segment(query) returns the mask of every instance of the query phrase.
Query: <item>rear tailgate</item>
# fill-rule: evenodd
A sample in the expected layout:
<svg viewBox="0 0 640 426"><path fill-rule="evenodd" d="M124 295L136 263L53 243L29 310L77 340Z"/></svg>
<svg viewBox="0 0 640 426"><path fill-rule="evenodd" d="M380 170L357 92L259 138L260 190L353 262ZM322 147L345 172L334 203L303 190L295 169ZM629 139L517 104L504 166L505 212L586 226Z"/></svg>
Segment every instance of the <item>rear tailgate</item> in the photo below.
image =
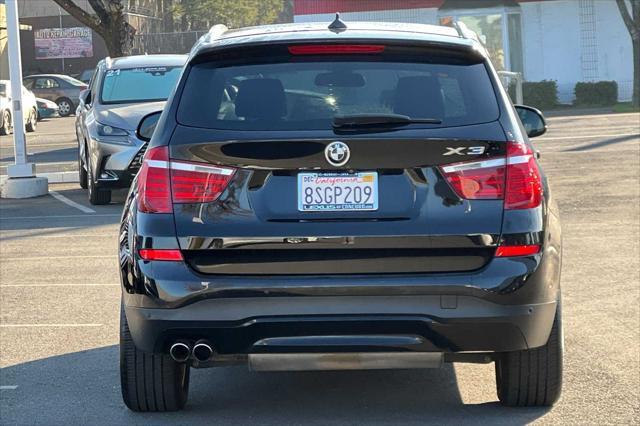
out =
<svg viewBox="0 0 640 426"><path fill-rule="evenodd" d="M466 200L459 196L443 173L441 165L505 156L505 135L498 121L498 107L487 71L478 59L439 58L436 65L410 55L393 56L370 61L359 57L352 63L342 55L338 71L324 57L299 59L284 56L281 64L272 55L267 62L239 66L237 62L200 64L191 70L178 112L178 125L169 144L172 160L222 166L234 171L228 186L214 202L174 204L176 231L186 260L196 271L207 274L342 274L456 272L480 269L492 258L502 225L503 199ZM375 204L342 210L303 210L301 182L306 173L350 176L363 172L369 182L375 182ZM416 118L439 114L440 125L410 125L342 132L331 127L331 115L368 109L407 115L414 109ZM338 140L347 146L350 155L345 165L331 164L326 148ZM212 111L203 110L202 98L214 99ZM437 89L422 90L432 84Z"/></svg>

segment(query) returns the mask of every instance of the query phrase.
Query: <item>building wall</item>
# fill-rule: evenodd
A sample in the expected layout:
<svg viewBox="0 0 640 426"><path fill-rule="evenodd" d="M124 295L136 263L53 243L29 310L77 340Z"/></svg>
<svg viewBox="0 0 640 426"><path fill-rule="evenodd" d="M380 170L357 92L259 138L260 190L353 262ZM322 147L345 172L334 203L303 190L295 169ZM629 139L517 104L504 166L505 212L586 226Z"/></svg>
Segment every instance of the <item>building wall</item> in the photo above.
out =
<svg viewBox="0 0 640 426"><path fill-rule="evenodd" d="M43 1L41 0L17 0L18 4L19 19L25 18L46 17L50 16L67 15L67 13L62 9L52 0ZM90 7L87 0L75 0L75 3L86 11L92 12Z"/></svg>
<svg viewBox="0 0 640 426"><path fill-rule="evenodd" d="M626 101L631 99L633 66L631 41L614 0L519 0L521 13L524 78L529 81L557 80L560 102L569 103L574 100L574 85L580 81L616 80L619 87L619 100ZM334 18L334 13L313 13L317 11L325 12L328 8L345 4L348 11L340 14L344 20L402 22L433 24L438 23L438 0L408 0L399 3L395 0L387 0L387 11L378 0L363 0L363 4L347 0L344 4L331 0L294 0L294 22L329 22ZM358 11L364 3L372 6L369 10ZM429 3L429 7L417 7ZM449 9L444 15L453 12Z"/></svg>
<svg viewBox="0 0 640 426"><path fill-rule="evenodd" d="M17 0L20 22L33 26L33 31L21 31L21 50L24 76L34 73L45 72L72 74L76 74L93 67L108 54L106 47L100 35L92 30L93 56L89 58L64 58L64 70L62 59L35 60L35 54L33 32L43 28L59 28L61 18L63 28L85 26L68 14L52 0ZM156 16L161 8L158 0L129 0L127 4L127 20L135 28L138 33L155 32L160 30L162 19ZM93 14L94 12L87 0L75 0L76 4L88 12Z"/></svg>
<svg viewBox="0 0 640 426"><path fill-rule="evenodd" d="M8 44L7 31L2 28L6 28L6 8L4 4L0 4L0 80L5 80L9 79L8 49Z"/></svg>
<svg viewBox="0 0 640 426"><path fill-rule="evenodd" d="M613 2L599 0L595 2L597 22L597 32L599 75L599 80L614 80L618 82L619 99L626 101L631 101L633 86L633 62L631 38L617 7Z"/></svg>
<svg viewBox="0 0 640 426"><path fill-rule="evenodd" d="M521 15L523 39L524 77L527 81L557 80L559 100L563 103L570 103L573 99L573 88L576 82L582 80L581 69L581 51L578 0L560 0L551 2L535 2L521 4Z"/></svg>
<svg viewBox="0 0 640 426"><path fill-rule="evenodd" d="M433 8L420 8L418 9L407 9L357 12L344 12L340 14L342 19L346 21L372 21L395 22L434 24L437 22L437 9ZM294 22L325 22L329 23L335 19L335 13L324 13L322 14L294 15Z"/></svg>
<svg viewBox="0 0 640 426"><path fill-rule="evenodd" d="M107 56L107 49L101 37L96 33L92 31L93 56L85 58L64 58L64 70L62 67L63 63L63 59L35 59L35 50L34 31L45 28L60 28L60 16L40 16L42 17L20 18L20 23L32 26L32 31L20 31L23 76L38 73L61 73L69 75L74 74L80 74L83 70L94 68L99 60ZM62 25L64 28L84 26L69 14L62 16Z"/></svg>

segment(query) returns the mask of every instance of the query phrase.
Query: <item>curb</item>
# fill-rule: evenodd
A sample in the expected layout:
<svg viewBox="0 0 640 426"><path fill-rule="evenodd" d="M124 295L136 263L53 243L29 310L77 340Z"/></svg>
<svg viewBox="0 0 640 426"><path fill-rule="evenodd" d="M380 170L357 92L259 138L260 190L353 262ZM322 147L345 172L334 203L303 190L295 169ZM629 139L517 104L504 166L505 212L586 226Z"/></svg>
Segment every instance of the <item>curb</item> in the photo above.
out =
<svg viewBox="0 0 640 426"><path fill-rule="evenodd" d="M77 171L68 171L66 172L56 172L40 173L36 173L36 177L43 177L47 178L50 184L61 183L70 183L79 182L79 177ZM0 182L7 179L7 175L2 175L0 178Z"/></svg>

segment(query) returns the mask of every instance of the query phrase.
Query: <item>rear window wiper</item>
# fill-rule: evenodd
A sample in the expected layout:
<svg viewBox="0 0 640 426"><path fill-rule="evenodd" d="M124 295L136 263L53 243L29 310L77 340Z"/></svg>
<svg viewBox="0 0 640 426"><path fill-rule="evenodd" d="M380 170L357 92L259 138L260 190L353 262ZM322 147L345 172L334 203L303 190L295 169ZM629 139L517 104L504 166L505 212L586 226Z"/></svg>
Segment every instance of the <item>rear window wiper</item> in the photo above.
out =
<svg viewBox="0 0 640 426"><path fill-rule="evenodd" d="M333 120L333 126L334 128L378 126L399 126L411 124L441 124L442 120L434 118L412 118L406 115L394 114L355 114L353 115L343 115L335 116Z"/></svg>

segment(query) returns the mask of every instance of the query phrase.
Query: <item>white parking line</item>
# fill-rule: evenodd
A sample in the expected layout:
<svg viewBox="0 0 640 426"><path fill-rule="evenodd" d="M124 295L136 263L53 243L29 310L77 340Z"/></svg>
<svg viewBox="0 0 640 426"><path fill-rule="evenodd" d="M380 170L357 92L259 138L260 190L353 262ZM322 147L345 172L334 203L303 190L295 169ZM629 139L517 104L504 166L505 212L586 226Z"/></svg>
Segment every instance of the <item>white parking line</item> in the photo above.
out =
<svg viewBox="0 0 640 426"><path fill-rule="evenodd" d="M27 234L3 235L0 232L0 242L4 239L33 238L44 239L55 239L62 238L66 239L73 238L117 238L118 236L117 231L112 234L75 234L71 233L60 235L49 235Z"/></svg>
<svg viewBox="0 0 640 426"><path fill-rule="evenodd" d="M55 191L49 191L49 194L58 200L85 213L96 213L96 211L90 208L80 204L62 195Z"/></svg>
<svg viewBox="0 0 640 426"><path fill-rule="evenodd" d="M100 327L104 324L88 323L72 324L58 323L54 324L0 324L0 328L16 328L27 327L31 328L36 327Z"/></svg>
<svg viewBox="0 0 640 426"><path fill-rule="evenodd" d="M579 139L585 139L607 137L617 137L632 136L636 136L640 137L640 133L635 132L633 133L605 134L594 134L574 136L570 136L556 137L550 136L538 138L536 141L562 140Z"/></svg>
<svg viewBox="0 0 640 426"><path fill-rule="evenodd" d="M44 162L38 163L40 167L41 166L63 165L76 165L78 161L65 161L63 162ZM8 166L13 164L13 162L9 162L5 161L6 162L0 162L0 168L7 168Z"/></svg>
<svg viewBox="0 0 640 426"><path fill-rule="evenodd" d="M55 143L35 143L33 144L27 143L27 148L48 147L63 146L67 146L71 148L78 147L77 142L57 142ZM0 144L0 149L12 149L15 147L11 144ZM50 135L48 134L48 136L52 136Z"/></svg>
<svg viewBox="0 0 640 426"><path fill-rule="evenodd" d="M112 255L81 255L73 256L75 255L65 256L48 256L26 257L3 257L3 262L24 261L47 260L53 260L76 259L102 259L100 258L109 259L117 258L117 253Z"/></svg>
<svg viewBox="0 0 640 426"><path fill-rule="evenodd" d="M17 216L19 217L14 216L8 217L0 216L0 221L5 220L24 220L31 219L44 220L48 219L69 218L85 218L108 217L120 217L120 214L92 214L91 216L81 215L62 215L40 216Z"/></svg>
<svg viewBox="0 0 640 426"><path fill-rule="evenodd" d="M16 385L0 385L0 390L14 390L18 388L18 386Z"/></svg>
<svg viewBox="0 0 640 426"><path fill-rule="evenodd" d="M2 288L27 287L66 287L70 286L87 287L118 287L121 285L116 283L112 284L108 283L56 283L52 284L34 283L28 283L26 284L6 284L0 285L0 289Z"/></svg>

